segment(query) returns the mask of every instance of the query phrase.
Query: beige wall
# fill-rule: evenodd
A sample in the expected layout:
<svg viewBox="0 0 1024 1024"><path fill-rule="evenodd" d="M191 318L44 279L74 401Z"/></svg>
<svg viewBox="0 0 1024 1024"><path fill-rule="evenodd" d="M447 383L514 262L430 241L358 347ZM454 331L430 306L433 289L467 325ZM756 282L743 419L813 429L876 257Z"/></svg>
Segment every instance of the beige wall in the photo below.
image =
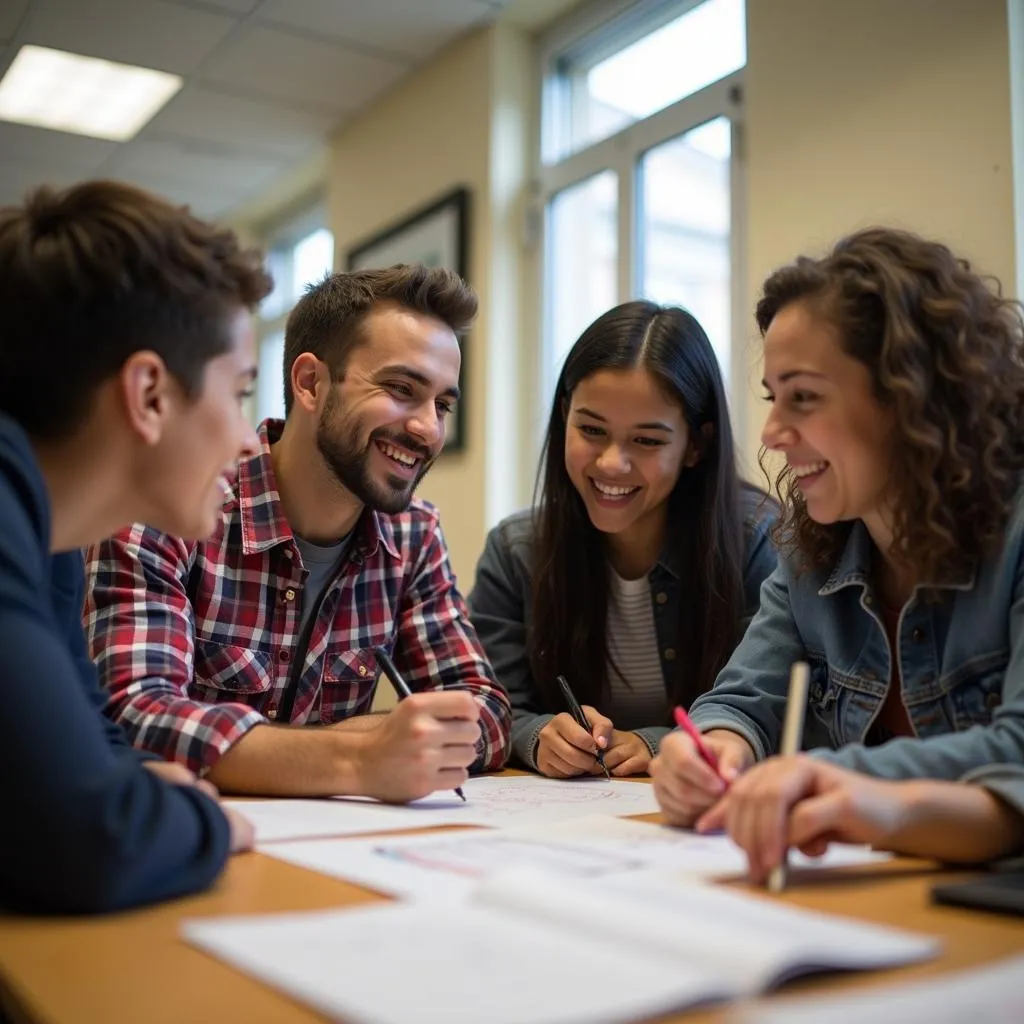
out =
<svg viewBox="0 0 1024 1024"><path fill-rule="evenodd" d="M745 257L747 306L751 310L764 275L801 251L819 250L844 232L869 223L888 222L941 237L1014 290L1016 277L1007 7L1023 0L748 0L748 51L745 146L747 194ZM425 481L420 493L440 506L456 572L468 590L487 527L528 495L538 428L526 397L536 390L537 304L533 279L522 282L522 214L535 126L535 67L526 30L505 24L467 36L340 132L331 145L325 189L340 262L347 247L461 183L473 189L470 278L481 294L481 315L468 341L468 451L443 458ZM739 445L747 468L752 467L764 411L755 383L760 377L759 350L750 319L747 337L751 368L738 419L748 425Z"/></svg>
<svg viewBox="0 0 1024 1024"><path fill-rule="evenodd" d="M765 274L802 251L818 250L852 228L885 221L944 239L1014 291L1016 281L1011 142L1007 0L748 0L747 133L748 182L747 261L750 308ZM746 454L754 453L764 413L759 400L749 398ZM751 339L751 379L760 380L757 344Z"/></svg>
<svg viewBox="0 0 1024 1024"><path fill-rule="evenodd" d="M458 185L467 185L472 193L469 278L481 295L480 314L466 342L466 451L443 455L422 484L418 493L439 506L456 573L467 590L484 537L487 484L488 391L495 389L488 357L493 306L507 308L508 296L491 288L492 268L496 243L492 221L492 82L494 30L479 30L455 44L363 116L346 126L333 140L329 161L328 206L339 266L350 246ZM503 178L499 187L503 196L509 189Z"/></svg>

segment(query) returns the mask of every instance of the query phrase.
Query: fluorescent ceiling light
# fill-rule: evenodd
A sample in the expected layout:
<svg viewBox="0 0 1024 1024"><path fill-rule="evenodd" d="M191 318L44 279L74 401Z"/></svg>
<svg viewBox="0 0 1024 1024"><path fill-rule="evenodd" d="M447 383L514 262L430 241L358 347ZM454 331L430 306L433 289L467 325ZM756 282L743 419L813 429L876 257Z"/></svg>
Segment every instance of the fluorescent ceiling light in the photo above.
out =
<svg viewBox="0 0 1024 1024"><path fill-rule="evenodd" d="M110 140L123 141L132 138L181 87L184 81L178 76L155 70L123 64L33 45L24 45L0 82L0 119Z"/></svg>

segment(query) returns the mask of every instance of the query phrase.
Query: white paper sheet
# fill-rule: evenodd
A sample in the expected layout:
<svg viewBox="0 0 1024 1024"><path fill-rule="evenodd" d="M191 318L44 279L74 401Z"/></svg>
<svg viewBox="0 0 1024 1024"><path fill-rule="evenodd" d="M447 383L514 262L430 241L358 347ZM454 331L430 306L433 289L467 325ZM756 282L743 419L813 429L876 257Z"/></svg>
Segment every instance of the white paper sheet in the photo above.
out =
<svg viewBox="0 0 1024 1024"><path fill-rule="evenodd" d="M454 807L452 816L462 823L502 827L523 824L564 821L570 818L597 814L623 816L656 813L659 809L652 786L646 783L590 777L567 780L558 780L535 776L517 776L513 777L483 776L469 779L463 788L467 801L463 807ZM441 794L435 794L427 800L435 801Z"/></svg>
<svg viewBox="0 0 1024 1024"><path fill-rule="evenodd" d="M531 921L464 906L444 910L431 904L403 904L297 914L186 921L181 935L187 941L325 1014L328 1018L358 1024L614 1024L660 1014L719 987L683 962L667 967L664 962L625 956L612 944L535 926Z"/></svg>
<svg viewBox="0 0 1024 1024"><path fill-rule="evenodd" d="M938 944L927 937L806 911L718 887L654 881L645 892L610 893L601 881L571 881L557 875L526 870L509 872L477 886L467 902L445 907L430 903L406 903L306 913L187 921L181 930L185 940L333 1017L357 1024L608 1024L640 1019L704 1001L746 995L801 968L889 966L933 956Z"/></svg>
<svg viewBox="0 0 1024 1024"><path fill-rule="evenodd" d="M792 999L738 1008L729 1019L742 1024L831 1024L907 1024L912 1021L933 1024L962 1024L967 1021L983 1024L1019 1024L1024 1017L1024 956L1014 956L991 965L909 984L885 986L869 993L854 992L823 998L820 994L800 1000Z"/></svg>
<svg viewBox="0 0 1024 1024"><path fill-rule="evenodd" d="M450 824L453 816L440 802L432 804L420 802L404 806L383 805L376 802L335 798L319 799L227 800L225 804L232 807L254 824L257 844L299 839L366 834Z"/></svg>
<svg viewBox="0 0 1024 1024"><path fill-rule="evenodd" d="M557 780L534 776L499 777L483 776L469 779L462 789L467 797L465 804L451 791L440 791L408 805L388 805L361 798L305 799L286 799L226 802L255 823L257 844L329 836L342 836L444 825L478 825L498 827L538 822L555 822L592 814L631 815L657 812L658 808L652 787L645 783L592 778Z"/></svg>
<svg viewBox="0 0 1024 1024"><path fill-rule="evenodd" d="M642 822L594 815L557 824L521 826L517 829L460 831L415 836L353 840L296 842L268 846L263 852L289 862L365 886L379 892L405 898L450 901L463 897L477 881L512 868L529 868L577 879L599 878L608 880L650 871L701 877L722 877L744 873L746 865L744 854L725 836L707 836ZM888 857L860 847L834 847L831 855L820 860L821 866L868 863ZM808 858L793 857L793 866L808 865Z"/></svg>

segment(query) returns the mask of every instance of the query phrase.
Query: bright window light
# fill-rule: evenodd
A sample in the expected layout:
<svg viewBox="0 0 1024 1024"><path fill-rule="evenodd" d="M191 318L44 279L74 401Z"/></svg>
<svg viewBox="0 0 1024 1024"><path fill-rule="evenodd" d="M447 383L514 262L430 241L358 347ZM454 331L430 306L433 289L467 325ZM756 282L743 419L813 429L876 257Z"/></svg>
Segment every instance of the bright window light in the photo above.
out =
<svg viewBox="0 0 1024 1024"><path fill-rule="evenodd" d="M123 141L131 139L181 87L184 81L178 76L155 70L123 64L33 45L24 45L0 83L0 119L104 139Z"/></svg>

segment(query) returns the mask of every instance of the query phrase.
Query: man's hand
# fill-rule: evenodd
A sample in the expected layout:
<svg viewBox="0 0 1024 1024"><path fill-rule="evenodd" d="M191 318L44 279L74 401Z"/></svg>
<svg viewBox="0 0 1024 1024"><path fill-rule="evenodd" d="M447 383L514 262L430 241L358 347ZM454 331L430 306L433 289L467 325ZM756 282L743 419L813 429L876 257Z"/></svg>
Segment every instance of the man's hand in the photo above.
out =
<svg viewBox="0 0 1024 1024"><path fill-rule="evenodd" d="M172 785L193 786L217 801L229 824L230 842L229 849L232 854L252 849L254 842L254 828L250 821L233 808L226 807L220 803L218 790L209 782L198 778L191 770L178 763L162 761L144 761L143 767Z"/></svg>
<svg viewBox="0 0 1024 1024"><path fill-rule="evenodd" d="M613 730L611 742L604 754L605 765L613 776L621 777L647 773L652 756L646 743L636 732ZM599 765L596 773L600 773Z"/></svg>
<svg viewBox="0 0 1024 1024"><path fill-rule="evenodd" d="M400 702L384 719L381 725L367 732L351 734L361 742L356 756L357 792L388 802L400 803L419 799L437 790L453 789L466 781L469 767L476 757L476 745L480 737L480 707L469 693L457 691L439 691L414 694Z"/></svg>
<svg viewBox="0 0 1024 1024"><path fill-rule="evenodd" d="M199 779L192 771L180 764L173 762L148 760L142 763L144 768L169 783L181 786L193 786L199 789L214 799L218 799L219 795L217 788L208 781Z"/></svg>
<svg viewBox="0 0 1024 1024"><path fill-rule="evenodd" d="M536 760L539 771L545 775L557 778L566 778L585 774L602 773L596 759L597 750L608 750L614 731L612 721L592 707L584 704L582 710L592 728L590 732L584 729L567 713L563 712L553 717L539 733Z"/></svg>
<svg viewBox="0 0 1024 1024"><path fill-rule="evenodd" d="M230 831L230 853L234 854L252 849L254 844L254 827L252 823L235 809L221 805L221 809L227 818Z"/></svg>
<svg viewBox="0 0 1024 1024"><path fill-rule="evenodd" d="M683 732L672 732L661 741L658 756L651 761L649 770L663 817L667 824L690 828L701 815L716 803L726 791L728 785L755 762L753 750L739 735L726 730L711 730L703 736L705 744L718 757L719 775L700 756L692 739Z"/></svg>

